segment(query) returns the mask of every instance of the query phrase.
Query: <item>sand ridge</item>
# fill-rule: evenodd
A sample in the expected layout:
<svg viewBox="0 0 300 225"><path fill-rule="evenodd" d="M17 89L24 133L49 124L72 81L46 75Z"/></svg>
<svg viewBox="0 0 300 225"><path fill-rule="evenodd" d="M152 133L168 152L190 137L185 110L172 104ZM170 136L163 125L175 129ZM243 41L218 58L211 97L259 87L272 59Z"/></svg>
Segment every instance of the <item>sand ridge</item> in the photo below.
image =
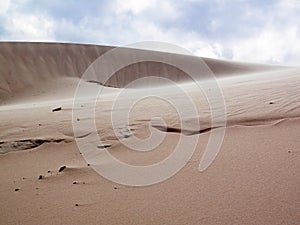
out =
<svg viewBox="0 0 300 225"><path fill-rule="evenodd" d="M0 71L1 75L0 80L0 103L13 96L18 92L25 93L33 89L37 89L35 95L41 95L43 91L49 92L53 87L58 91L60 86L74 86L74 78L81 78L83 74L89 65L100 56L114 47L77 44L49 43L0 42ZM165 77L177 81L184 81L188 79L184 72L177 68L157 62L144 62L142 63L136 63L124 68L115 74L111 79L106 82L106 85L116 87L123 87L135 79L144 76L152 75ZM280 68L273 66L244 63L230 62L205 58L203 58L204 61L216 76L223 76L227 74L241 74ZM198 57L165 53L146 51L146 54L150 53L155 54L162 58L173 58L173 60L186 61L192 65L198 63ZM125 52L129 55L135 56L138 52L145 52L145 50L131 49L124 48ZM102 78L100 73L97 81Z"/></svg>
<svg viewBox="0 0 300 225"><path fill-rule="evenodd" d="M52 43L2 43L0 47L0 150L0 182L0 198L6 204L1 204L0 224L187 224L297 224L300 219L300 207L299 176L300 166L299 135L300 115L299 68L284 67L207 59L202 58L216 76L224 97L226 109L226 133L219 153L207 170L199 173L198 166L212 132L220 127L211 124L211 108L205 93L193 82L189 82L180 70L154 62L138 63L119 72L104 87L95 80L82 82L86 92L79 101L77 118L72 117L74 94L81 76L91 62L113 47L87 45ZM93 135L98 135L104 143L89 143L101 151L106 151L123 162L139 166L149 165L163 160L171 154L181 135L199 137L194 153L178 173L166 181L146 187L132 187L112 182L99 175L88 165L76 143L76 139L87 140ZM176 99L185 106L184 92L194 101L198 114L193 117L179 117L174 107L158 98L145 98L132 107L127 125L116 119L116 130L112 126L112 113L126 114L125 105L113 105L121 97L121 103L129 102L131 98L145 93L162 94L170 99ZM178 86L160 86L152 85L129 90L128 95L121 96L124 86L133 80L153 73L176 81ZM148 138L151 130L165 137L163 142L152 151L142 152L134 151L122 143L136 144L134 137ZM197 57L166 53L148 53L196 64ZM73 127L74 123L83 124L76 137ZM95 121L96 134L85 124ZM137 54L134 49L125 49L126 54ZM186 122L188 129L182 129L180 119ZM209 81L200 80L202 85L209 87ZM94 95L100 88L102 92L99 98ZM95 110L92 116L86 113ZM163 122L152 118L163 118Z"/></svg>

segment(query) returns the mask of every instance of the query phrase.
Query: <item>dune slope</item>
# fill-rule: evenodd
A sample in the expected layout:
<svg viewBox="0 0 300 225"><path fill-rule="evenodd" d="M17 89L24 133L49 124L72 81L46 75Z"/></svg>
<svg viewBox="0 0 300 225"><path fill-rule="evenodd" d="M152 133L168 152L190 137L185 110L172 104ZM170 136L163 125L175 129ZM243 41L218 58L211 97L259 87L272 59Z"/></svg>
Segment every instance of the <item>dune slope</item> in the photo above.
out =
<svg viewBox="0 0 300 225"><path fill-rule="evenodd" d="M74 86L71 79L66 78L81 78L83 74L91 63L95 61L97 58L113 48L108 46L100 46L76 44L44 43L18 43L0 42L0 104L7 101L8 98L14 96L20 91L23 95L33 89L43 89L48 92L61 83L66 83L66 85ZM116 87L123 87L132 81L140 77L153 75L167 78L177 82L189 80L189 77L179 68L159 62L145 62L135 63L122 69L114 74L110 79L105 82L106 85ZM245 63L229 62L218 60L202 58L212 72L218 77L227 74L233 75L275 69L275 67ZM186 62L193 67L199 63L199 58L197 57L132 49L124 49L125 53L134 60L139 57L140 54L145 55L149 55L153 54L156 58L163 59L170 58L175 62L182 61ZM103 74L98 73L94 81L101 82ZM36 94L42 94L41 90ZM201 79L201 70L199 73Z"/></svg>
<svg viewBox="0 0 300 225"><path fill-rule="evenodd" d="M300 69L294 68L225 61L182 55L123 48L122 53L130 59L136 59L141 54L188 65L192 68L198 68L199 62L205 62L206 67L198 72L199 83L192 82L183 70L165 64L151 61L135 63L122 69L106 82L101 71L82 81L83 95L73 99L81 77L91 63L114 47L72 44L48 43L3 43L0 47L0 197L2 201L0 208L0 224L196 224L297 224L300 220L300 194L299 190L300 152L299 130L300 122ZM94 172L98 162L86 161L90 148L95 148L100 152L108 151L112 156L126 163L137 166L145 166L157 163L171 155L181 138L188 140L198 138L191 157L185 160L185 166L177 173L165 181L148 186L136 187L113 182ZM224 128L225 133L218 153L208 168L200 173L198 168L213 132ZM150 151L140 152L127 146L135 146L140 142L135 137L142 139L148 138L151 132L164 140ZM133 80L150 76L173 80L177 85L164 85L154 79L132 89L122 89ZM222 97L222 102L216 101L215 87L206 76L207 68L216 76L216 82ZM116 174L123 174L119 167L112 167L109 161L103 157L100 162ZM87 149L82 149L78 143L82 140L87 142ZM142 99L127 107L135 98L149 96ZM188 141L182 151L189 151L191 146ZM180 116L177 108L188 110ZM90 138L94 136L99 137L102 143ZM213 117L214 110L221 113ZM194 108L190 108L189 101L193 102ZM189 109L195 109L196 113L190 113ZM128 121L124 121L124 116L128 115ZM226 120L222 121L223 112Z"/></svg>

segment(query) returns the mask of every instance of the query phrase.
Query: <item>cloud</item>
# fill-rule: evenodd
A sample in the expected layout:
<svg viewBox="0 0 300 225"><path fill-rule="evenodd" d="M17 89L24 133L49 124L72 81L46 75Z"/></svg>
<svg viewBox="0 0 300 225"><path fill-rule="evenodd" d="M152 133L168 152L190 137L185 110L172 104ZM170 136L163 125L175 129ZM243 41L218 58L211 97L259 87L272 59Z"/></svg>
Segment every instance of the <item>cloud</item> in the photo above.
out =
<svg viewBox="0 0 300 225"><path fill-rule="evenodd" d="M178 10L178 4L176 1L166 0L162 1L156 0L117 0L111 2L111 11L115 13L115 15L122 15L127 14L132 15L137 18L143 20L147 20L163 22L177 20L180 16L180 10Z"/></svg>
<svg viewBox="0 0 300 225"><path fill-rule="evenodd" d="M117 0L114 5L115 5L117 14L118 13L126 13L130 12L134 14L139 14L144 11L148 8L151 8L151 6L154 2L155 5L155 1L149 0L142 0L138 1L134 0L123 1L121 0Z"/></svg>
<svg viewBox="0 0 300 225"><path fill-rule="evenodd" d="M1 1L0 2L0 15L2 15L6 13L10 5L10 0L3 0Z"/></svg>
<svg viewBox="0 0 300 225"><path fill-rule="evenodd" d="M283 28L280 30L275 29L271 26L269 27L265 27L261 33L252 36L247 39L235 42L232 47L233 55L233 60L248 60L260 62L276 63L280 63L285 61L289 61L289 63L299 63L300 55L300 49L298 44L300 35L297 27L291 26Z"/></svg>
<svg viewBox="0 0 300 225"><path fill-rule="evenodd" d="M6 8L0 18L1 19L0 26L2 32L0 34L0 39L4 40L23 41L21 40L34 41L38 40L41 41L54 41L54 21L51 17L44 13L40 12L24 12L21 10L24 4L28 3L30 1L20 1L16 0L11 2L9 0L7 5L6 3Z"/></svg>
<svg viewBox="0 0 300 225"><path fill-rule="evenodd" d="M298 46L300 39L300 23L297 18L300 12L300 2L296 0L279 0L261 1L257 0L225 2L221 0L206 1L202 0L167 0L163 1L153 0L92 0L88 2L67 0L63 1L56 0L50 1L42 0L38 1L28 0L24 1L16 0L12 1L2 0L0 4L0 40L58 41L63 42L74 42L110 45L124 45L135 42L146 41L160 41L167 42L181 46L199 56L271 63L295 63L300 62L300 50Z"/></svg>
<svg viewBox="0 0 300 225"><path fill-rule="evenodd" d="M300 1L282 1L276 1L273 5L269 5L269 10L264 10L256 8L247 8L245 16L255 18L260 22L260 26L255 29L251 29L252 33L241 39L232 40L229 44L232 51L232 59L237 60L242 60L272 63L280 63L299 64L300 60L300 48L298 44L300 40L300 24L298 18L297 20L300 10Z"/></svg>
<svg viewBox="0 0 300 225"><path fill-rule="evenodd" d="M7 37L8 39L19 40L32 40L49 41L53 40L54 36L54 23L52 19L47 17L43 15L30 15L14 13L15 14L12 14L10 18L6 20L6 32L8 32L9 36Z"/></svg>

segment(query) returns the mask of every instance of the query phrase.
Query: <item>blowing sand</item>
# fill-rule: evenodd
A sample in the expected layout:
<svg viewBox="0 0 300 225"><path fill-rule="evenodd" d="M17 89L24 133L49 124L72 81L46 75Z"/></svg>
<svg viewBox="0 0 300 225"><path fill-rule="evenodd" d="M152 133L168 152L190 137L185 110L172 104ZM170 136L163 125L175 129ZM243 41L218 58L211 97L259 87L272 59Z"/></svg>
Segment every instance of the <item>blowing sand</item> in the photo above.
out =
<svg viewBox="0 0 300 225"><path fill-rule="evenodd" d="M185 224L299 224L300 218L300 133L300 69L296 67L284 67L224 61L203 58L211 72L215 74L226 105L226 120L225 135L219 152L207 169L201 172L197 169L213 131L222 128L222 124L211 122L211 109L207 98L182 70L156 62L136 63L119 71L102 87L102 78L82 81L85 95L79 99L78 116L74 117L73 98L82 74L96 58L112 48L101 46L47 43L0 43L0 154L0 213L0 224ZM148 186L135 187L116 183L101 176L93 169L95 165L85 161L85 152L79 149L76 140L88 140L93 134L101 138L102 144L89 142L101 151L106 151L119 160L132 165L141 166L150 165L163 160L171 155L181 136L198 138L194 152L180 171L165 181ZM124 107L131 98L147 93L154 95L164 94L168 99L176 99L185 106L185 99L178 87L191 98L198 113L195 117L179 117L175 108L167 102L155 97L146 98L135 104L125 125L120 116L115 120L118 133L114 132L111 119L112 113L125 114ZM137 137L143 139L149 137L151 131L165 137L163 142L151 151L143 152L133 151L121 141L134 145ZM174 81L177 85L159 85L155 83L132 88L127 95L121 96L124 87L135 79L154 75ZM198 57L143 51L143 54L155 54L160 57L197 64ZM129 57L143 50L123 49ZM209 87L209 81L200 77L199 82L205 87ZM79 131L73 131L74 123L82 124ZM101 96L94 102L98 88L102 88ZM95 121L95 133L88 125L90 121ZM188 123L187 127L181 128L181 119ZM119 97L124 105L114 106ZM84 112L95 109L93 116ZM118 168L110 168L112 172L118 173ZM165 122L152 120L161 117ZM194 123L195 119L200 120L199 124ZM110 162L103 160L103 164Z"/></svg>

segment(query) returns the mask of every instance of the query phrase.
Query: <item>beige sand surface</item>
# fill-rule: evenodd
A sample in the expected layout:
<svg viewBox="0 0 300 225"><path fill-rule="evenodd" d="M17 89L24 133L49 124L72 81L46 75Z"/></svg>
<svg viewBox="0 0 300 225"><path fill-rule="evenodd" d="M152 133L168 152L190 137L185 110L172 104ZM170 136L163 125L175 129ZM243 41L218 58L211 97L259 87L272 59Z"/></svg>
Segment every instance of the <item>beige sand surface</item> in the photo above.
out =
<svg viewBox="0 0 300 225"><path fill-rule="evenodd" d="M81 76L89 64L111 47L94 46L90 45L31 43L0 43L0 153L0 200L0 224L300 224L300 133L300 68L293 68L203 59L210 69L216 76L225 99L227 122L226 133L220 151L211 165L203 172L199 172L198 167L211 133L209 129L218 129L211 124L211 112L208 101L203 92L180 70L163 64L151 62L135 64L120 71L105 84L112 87L105 87L95 106L95 122L99 138L111 146L106 149L117 159L133 165L148 165L162 160L169 156L178 142L181 131L185 135L198 136L199 140L195 152L184 168L171 178L161 183L143 187L136 187L121 185L105 179L88 166L76 144L72 123L72 106L74 93ZM122 114L123 107L112 108L118 95L122 92L124 86L137 78L154 74L174 80L193 100L198 111L199 124L190 124L187 130L180 130L180 119L175 109L166 102L156 98L147 98L137 103L132 109L127 129L132 131L135 136L145 138L149 136L150 129L154 129L162 135L166 135L163 143L152 151L146 152L136 152L123 145L112 129L111 115L112 111ZM127 102L133 96L148 92L154 94L165 93L171 99L178 99L185 105L185 100L175 86L151 86L132 89L122 102ZM87 91L81 100L82 108L77 109L83 114L76 122L81 123L94 119L83 111L94 107L92 94L99 90L102 86L96 83L84 82ZM166 58L193 63L197 63L197 57L164 53L148 52ZM155 127L150 121L155 117L162 117L166 123ZM82 126L82 140L89 137L90 127ZM125 49L129 57L141 50ZM129 143L135 142L133 137L128 135L126 139ZM55 107L62 107L61 111L51 112ZM208 81L200 79L202 85L209 85ZM67 166L62 172L57 172L61 166ZM192 118L180 118L187 121Z"/></svg>

